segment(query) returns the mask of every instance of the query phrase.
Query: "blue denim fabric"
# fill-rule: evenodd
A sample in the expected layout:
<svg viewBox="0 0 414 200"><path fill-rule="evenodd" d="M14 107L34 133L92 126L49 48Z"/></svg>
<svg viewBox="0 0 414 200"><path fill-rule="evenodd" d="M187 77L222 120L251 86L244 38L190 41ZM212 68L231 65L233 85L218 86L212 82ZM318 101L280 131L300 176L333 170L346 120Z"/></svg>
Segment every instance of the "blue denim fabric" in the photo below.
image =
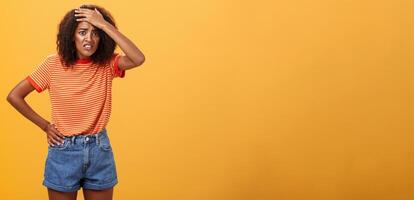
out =
<svg viewBox="0 0 414 200"><path fill-rule="evenodd" d="M105 128L101 132L91 135L82 135L66 137L65 136L64 143L60 145L48 146L48 154L46 159L44 175L43 185L54 190L65 192L73 192L79 190L81 186L85 189L101 190L111 188L118 183L116 168L112 148Z"/></svg>

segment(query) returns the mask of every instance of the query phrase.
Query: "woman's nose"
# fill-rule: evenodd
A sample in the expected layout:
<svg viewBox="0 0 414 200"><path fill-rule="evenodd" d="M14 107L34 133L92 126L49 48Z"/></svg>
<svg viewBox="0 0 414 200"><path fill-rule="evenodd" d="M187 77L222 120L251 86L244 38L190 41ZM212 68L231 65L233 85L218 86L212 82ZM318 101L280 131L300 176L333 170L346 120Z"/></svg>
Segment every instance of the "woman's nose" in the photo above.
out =
<svg viewBox="0 0 414 200"><path fill-rule="evenodd" d="M89 33L85 36L85 40L90 41L91 41L91 34Z"/></svg>

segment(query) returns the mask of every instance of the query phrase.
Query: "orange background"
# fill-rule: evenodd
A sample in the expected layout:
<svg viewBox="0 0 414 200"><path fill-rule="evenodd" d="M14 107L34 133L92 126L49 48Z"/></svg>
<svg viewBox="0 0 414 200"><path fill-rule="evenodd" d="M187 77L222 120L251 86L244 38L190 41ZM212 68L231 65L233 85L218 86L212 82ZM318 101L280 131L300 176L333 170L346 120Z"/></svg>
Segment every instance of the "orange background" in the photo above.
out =
<svg viewBox="0 0 414 200"><path fill-rule="evenodd" d="M352 1L304 0L282 1L126 1L90 1L108 9L114 16L120 30L138 45L147 57L144 65L127 72L125 79L115 79L113 90L113 110L108 128L117 164L119 183L115 188L114 199L191 200L382 200L414 200L414 144L413 127L414 107L413 76L414 50L413 1ZM55 52L55 38L59 21L68 10L80 5L82 1L3 1L0 7L1 47L0 132L0 145L1 199L47 199L46 189L41 185L47 148L46 137L41 130L23 117L6 102L7 93L48 55ZM50 105L47 93L39 94L35 92L26 97L29 104L45 118L50 118Z"/></svg>

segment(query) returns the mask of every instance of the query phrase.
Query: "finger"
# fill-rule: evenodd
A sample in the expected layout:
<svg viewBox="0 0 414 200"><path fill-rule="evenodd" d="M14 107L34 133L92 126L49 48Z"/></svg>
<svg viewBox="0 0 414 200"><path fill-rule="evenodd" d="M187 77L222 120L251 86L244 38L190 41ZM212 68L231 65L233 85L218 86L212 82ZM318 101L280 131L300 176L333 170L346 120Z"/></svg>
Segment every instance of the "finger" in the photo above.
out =
<svg viewBox="0 0 414 200"><path fill-rule="evenodd" d="M59 142L54 139L55 138L50 138L49 142L50 142L52 146L57 145L59 145Z"/></svg>
<svg viewBox="0 0 414 200"><path fill-rule="evenodd" d="M58 134L60 134L55 128L51 128L49 132L48 131L48 135L49 137L61 142L65 141L63 140L65 139Z"/></svg>
<svg viewBox="0 0 414 200"><path fill-rule="evenodd" d="M56 135L52 135L51 139L54 141L55 141L59 144L63 143L64 141L64 140L60 138Z"/></svg>
<svg viewBox="0 0 414 200"><path fill-rule="evenodd" d="M95 12L98 12L96 13L101 14L97 8L95 8Z"/></svg>
<svg viewBox="0 0 414 200"><path fill-rule="evenodd" d="M56 135L63 139L65 136L56 129L55 125L53 125L51 129L52 132Z"/></svg>
<svg viewBox="0 0 414 200"><path fill-rule="evenodd" d="M60 132L57 130L56 129L56 134L60 137L64 138L66 136Z"/></svg>
<svg viewBox="0 0 414 200"><path fill-rule="evenodd" d="M78 12L74 14L75 18L89 17L91 14L89 13Z"/></svg>
<svg viewBox="0 0 414 200"><path fill-rule="evenodd" d="M58 138L59 141L63 141L65 136L62 134L58 132L53 132L54 137L57 138Z"/></svg>
<svg viewBox="0 0 414 200"><path fill-rule="evenodd" d="M65 135L61 134L63 133L58 132L55 134L63 140L65 139Z"/></svg>
<svg viewBox="0 0 414 200"><path fill-rule="evenodd" d="M74 16L77 17L87 17L87 14L79 13L75 13Z"/></svg>
<svg viewBox="0 0 414 200"><path fill-rule="evenodd" d="M51 144L49 137L47 137L47 143L51 146L52 146L52 142Z"/></svg>
<svg viewBox="0 0 414 200"><path fill-rule="evenodd" d="M77 10L78 12L83 13L90 13L94 11L90 9L80 8L79 8L74 10L76 11Z"/></svg>
<svg viewBox="0 0 414 200"><path fill-rule="evenodd" d="M50 139L47 140L47 141L50 146L53 146L58 145L56 144Z"/></svg>
<svg viewBox="0 0 414 200"><path fill-rule="evenodd" d="M86 17L84 18L77 18L76 21L88 21Z"/></svg>
<svg viewBox="0 0 414 200"><path fill-rule="evenodd" d="M60 136L59 133L60 132L52 132L51 135L55 140L62 142L64 141L64 137Z"/></svg>
<svg viewBox="0 0 414 200"><path fill-rule="evenodd" d="M76 14L77 13L85 13L85 11L78 8L74 10Z"/></svg>

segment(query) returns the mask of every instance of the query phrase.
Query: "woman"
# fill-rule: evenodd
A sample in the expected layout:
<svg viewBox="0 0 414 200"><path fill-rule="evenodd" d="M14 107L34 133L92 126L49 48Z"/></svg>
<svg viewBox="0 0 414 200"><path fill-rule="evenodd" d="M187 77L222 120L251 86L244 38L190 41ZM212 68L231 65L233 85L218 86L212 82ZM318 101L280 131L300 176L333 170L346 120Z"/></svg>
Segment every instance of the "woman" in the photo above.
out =
<svg viewBox="0 0 414 200"><path fill-rule="evenodd" d="M28 76L14 87L6 99L23 115L43 130L46 134L48 145L48 154L46 159L43 184L48 188L49 199L54 200L76 199L78 190L82 187L85 200L101 200L112 199L113 193L113 187L118 183L114 157L106 129L111 111L111 89L113 77L125 77L125 71L141 65L145 59L143 54L134 43L117 30L114 20L107 10L95 5L84 5L70 11L66 14L60 23L57 38L57 54L50 55ZM45 90L49 91L52 109L51 123L39 115L28 105L24 98L35 89L39 93ZM124 53L120 54L113 53L117 44Z"/></svg>

